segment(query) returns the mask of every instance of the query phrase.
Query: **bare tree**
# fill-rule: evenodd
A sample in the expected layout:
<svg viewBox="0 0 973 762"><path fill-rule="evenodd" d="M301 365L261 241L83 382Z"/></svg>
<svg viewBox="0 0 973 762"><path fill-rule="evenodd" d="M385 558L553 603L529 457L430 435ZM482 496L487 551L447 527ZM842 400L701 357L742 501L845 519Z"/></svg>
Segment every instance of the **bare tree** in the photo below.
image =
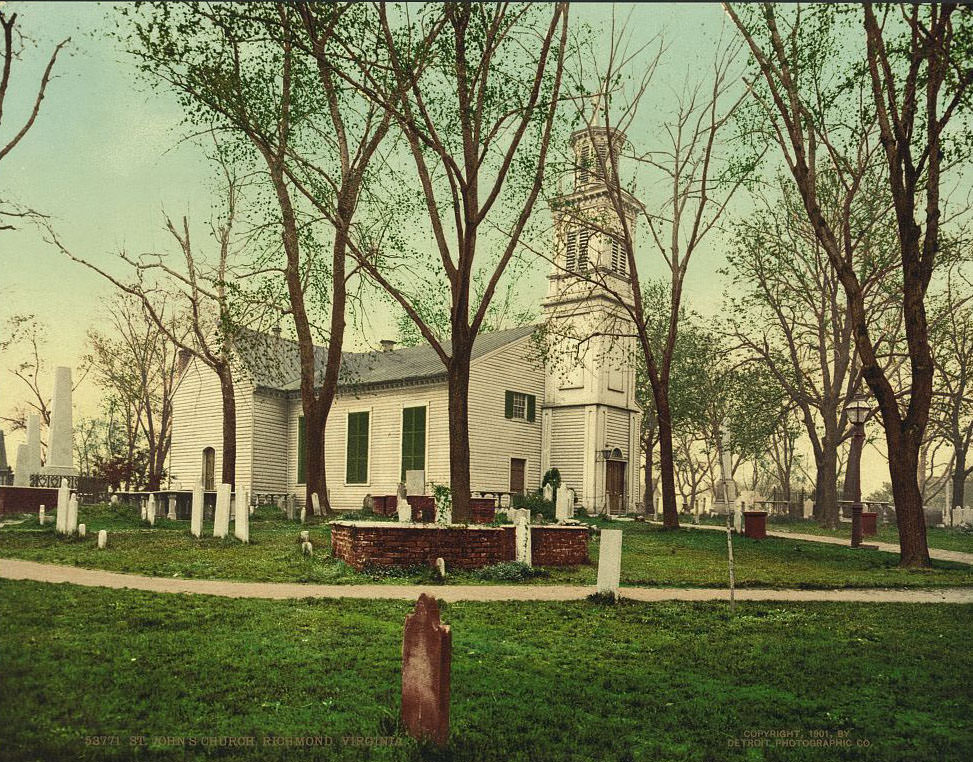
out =
<svg viewBox="0 0 973 762"><path fill-rule="evenodd" d="M222 457L221 478L224 483L234 484L236 468L236 403L234 391L234 342L245 320L249 324L259 318L236 304L230 283L234 276L234 227L237 217L240 191L238 182L225 166L226 209L210 223L211 231L217 245L215 256L200 256L194 247L188 219L184 217L177 222L165 214L165 226L176 245L177 254L148 253L136 257L122 250L118 256L128 269L127 275L114 275L86 258L75 254L61 240L50 223L45 225L46 240L69 258L96 272L114 285L120 291L138 300L155 329L172 345L213 370L219 380L222 406ZM185 316L188 326L173 320L173 313Z"/></svg>
<svg viewBox="0 0 973 762"><path fill-rule="evenodd" d="M20 62L24 47L23 38L18 27L18 14L0 9L0 29L3 37L2 70L0 74L0 131L7 134L0 137L0 162L7 157L33 127L38 116L58 57L63 48L71 42L69 37L56 45L45 67L38 85L31 109L25 119L16 123L8 134L7 129L11 122L9 97L15 63ZM0 230L9 230L15 227L14 221L18 218L38 216L34 211L0 198Z"/></svg>
<svg viewBox="0 0 973 762"><path fill-rule="evenodd" d="M853 322L841 283L806 216L801 199L781 177L777 194L759 196L759 210L734 224L733 246L728 254L729 272L736 290L727 299L726 324L745 360L755 367L769 371L793 402L812 448L815 464L815 516L828 527L837 528L839 517L837 482L839 445L850 435L845 408L862 387L860 364L855 353ZM889 253L894 230L870 221L887 219L889 211L883 199L862 193L848 211L854 227L865 232L853 242L869 325L877 327L885 368L895 362L901 310L895 309L895 260ZM834 184L820 176L821 202L834 211L843 200Z"/></svg>
<svg viewBox="0 0 973 762"><path fill-rule="evenodd" d="M359 264L407 313L447 369L450 442L450 482L454 517L461 521L470 517L469 376L473 344L484 325L498 286L520 243L542 188L561 89L568 26L568 4L560 3L544 9L525 5L451 4L423 6L417 18L399 17L389 5L379 5L375 37L346 50L356 66L351 83L392 118L415 168L415 178L402 181L420 185L421 205L436 247L429 269L449 291L449 342L427 321L426 294L415 286L413 251L396 257L393 242L386 238L356 252ZM500 228L505 233L491 259L487 259L485 234ZM483 267L486 283L477 305L474 300L475 273Z"/></svg>
<svg viewBox="0 0 973 762"><path fill-rule="evenodd" d="M910 5L862 6L863 38L858 47L849 46L847 37L838 45L829 36L834 9L796 6L782 16L773 5L763 5L745 20L728 3L723 6L751 50L759 74L751 91L794 180L809 219L848 300L862 373L878 404L884 424L903 566L930 566L917 472L919 453L928 420L934 369L928 338L925 296L936 265L942 211L941 188L950 126L966 104L972 76L965 39L972 19L951 4ZM910 389L906 400L901 399L884 369L868 319L864 287L856 271L853 244L861 232L850 226L847 212L865 182L875 136L887 163L886 187L896 219L902 284L902 304L910 370ZM845 200L837 217L828 214L819 197L819 168L823 163L835 173ZM853 57L850 84L832 68L848 70L849 57ZM867 100L857 99L862 89Z"/></svg>
<svg viewBox="0 0 973 762"><path fill-rule="evenodd" d="M147 453L147 470L145 487L152 492L160 488L171 441L173 412L172 402L179 369L179 345L168 338L170 334L179 338L182 345L187 342L189 326L168 310L163 297L155 301L155 311L168 325L168 330L160 329L140 299L127 294L122 294L110 303L109 333L93 330L88 333L92 367L96 381L110 398L121 403L126 410L125 418L131 425L127 426L127 461L131 472L139 442L144 443Z"/></svg>
<svg viewBox="0 0 973 762"><path fill-rule="evenodd" d="M683 303L684 282L691 260L722 217L731 198L744 181L744 173L733 176L720 138L740 102L734 72L738 45L719 44L709 80L692 83L679 95L675 115L661 126L661 144L642 149L623 136L636 121L662 52L661 43L632 50L626 25L615 26L614 20L605 63L600 51L592 51L588 61L579 61L576 89L583 92L594 81L596 97L575 100L592 151L586 151L583 142L573 158L578 193L590 180L603 184L610 203L610 213L595 213L570 197L556 210L565 218L607 242L614 256L603 267L589 267L587 261L559 262L567 273L612 296L621 308L617 324L598 329L604 335L635 338L652 392L658 431L659 463L664 527L678 528L670 383ZM654 258L639 257L634 229L641 220L648 230L652 250L667 268L667 304L661 326L654 326L651 306L644 299ZM639 186L661 190L656 204L647 207L635 196ZM631 176L622 177L623 166Z"/></svg>

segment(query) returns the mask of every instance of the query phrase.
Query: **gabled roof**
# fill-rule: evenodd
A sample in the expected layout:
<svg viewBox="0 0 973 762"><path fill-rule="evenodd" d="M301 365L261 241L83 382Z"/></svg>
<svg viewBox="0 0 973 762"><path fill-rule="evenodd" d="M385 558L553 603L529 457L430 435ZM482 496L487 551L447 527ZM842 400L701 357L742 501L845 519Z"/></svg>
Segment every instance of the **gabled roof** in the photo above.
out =
<svg viewBox="0 0 973 762"><path fill-rule="evenodd" d="M339 383L340 387L351 387L401 383L434 379L445 377L446 370L436 351L427 344L388 351L378 350L355 353L343 352ZM282 391L295 391L300 389L300 363L297 343L289 339L244 329L236 338L234 345L238 357L251 376L255 386ZM531 335L536 329L536 325L527 325L505 330L481 334L475 340L472 355L473 361L506 345ZM315 346L316 382L322 382L327 356L327 347ZM448 353L451 349L448 340L443 347Z"/></svg>

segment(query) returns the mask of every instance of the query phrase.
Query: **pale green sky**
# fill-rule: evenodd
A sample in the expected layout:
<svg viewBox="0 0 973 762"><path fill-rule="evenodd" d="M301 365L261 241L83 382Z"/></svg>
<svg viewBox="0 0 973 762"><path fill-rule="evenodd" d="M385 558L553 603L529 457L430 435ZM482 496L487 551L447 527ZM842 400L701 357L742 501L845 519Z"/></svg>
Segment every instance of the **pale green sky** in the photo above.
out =
<svg viewBox="0 0 973 762"><path fill-rule="evenodd" d="M56 43L70 35L72 42L60 60L36 125L0 168L0 193L50 215L63 241L78 253L111 269L120 247L133 252L156 250L169 243L161 224L161 210L203 221L217 199L211 192L211 169L198 147L182 141L181 112L174 100L151 90L141 82L130 59L109 34L119 16L111 4L35 2L13 2L6 9L20 13L22 29L37 41L14 72L15 80L0 137L25 113L48 55ZM13 314L32 312L49 327L50 342L46 348L49 364L76 366L84 347L85 331L103 321L103 301L111 289L99 276L70 261L45 244L34 229L0 234L0 322ZM636 40L649 40L661 33L669 47L643 110L642 122L628 136L638 144L651 144L660 120L673 110L676 96L688 76L698 76L709 67L726 19L719 3L645 4L631 8ZM704 314L717 309L724 284L715 271L723 264L722 242L718 232L693 262L686 285L689 303ZM573 3L571 13L607 36L611 21L610 4ZM0 410L7 412L22 398L22 392L6 371L0 374ZM75 397L79 414L97 413L97 390L87 383ZM546 269L540 262L522 296L526 300L543 297ZM878 472L873 479L866 474L866 491L887 478ZM8 458L14 456L17 437L8 437ZM736 207L738 213L748 205L742 197ZM620 15L632 6L619 6Z"/></svg>

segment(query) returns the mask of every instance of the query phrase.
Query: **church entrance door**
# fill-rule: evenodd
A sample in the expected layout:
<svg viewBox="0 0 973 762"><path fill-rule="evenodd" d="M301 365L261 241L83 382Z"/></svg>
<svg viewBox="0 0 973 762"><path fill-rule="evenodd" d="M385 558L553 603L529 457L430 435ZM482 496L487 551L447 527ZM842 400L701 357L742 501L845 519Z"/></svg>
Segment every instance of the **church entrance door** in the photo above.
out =
<svg viewBox="0 0 973 762"><path fill-rule="evenodd" d="M625 483L626 461L610 460L606 462L606 489L608 500L609 513L615 515L624 514Z"/></svg>

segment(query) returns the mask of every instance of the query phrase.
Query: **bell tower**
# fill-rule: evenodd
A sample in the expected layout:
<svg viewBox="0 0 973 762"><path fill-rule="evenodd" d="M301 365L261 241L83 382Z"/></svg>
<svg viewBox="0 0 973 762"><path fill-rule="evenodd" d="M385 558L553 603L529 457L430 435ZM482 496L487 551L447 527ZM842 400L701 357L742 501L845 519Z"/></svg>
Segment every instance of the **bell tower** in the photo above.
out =
<svg viewBox="0 0 973 762"><path fill-rule="evenodd" d="M545 401L542 413L543 436L542 469L558 468L563 484L575 490L577 500L590 513L626 513L634 510L639 497L640 435L641 411L635 399L634 327L624 305L631 304L632 292L623 224L612 196L621 197L625 224L633 234L640 203L626 192L611 194L618 177L618 159L627 140L622 132L599 126L588 126L570 136L574 167L570 190L553 200L555 251L544 304L546 365Z"/></svg>

